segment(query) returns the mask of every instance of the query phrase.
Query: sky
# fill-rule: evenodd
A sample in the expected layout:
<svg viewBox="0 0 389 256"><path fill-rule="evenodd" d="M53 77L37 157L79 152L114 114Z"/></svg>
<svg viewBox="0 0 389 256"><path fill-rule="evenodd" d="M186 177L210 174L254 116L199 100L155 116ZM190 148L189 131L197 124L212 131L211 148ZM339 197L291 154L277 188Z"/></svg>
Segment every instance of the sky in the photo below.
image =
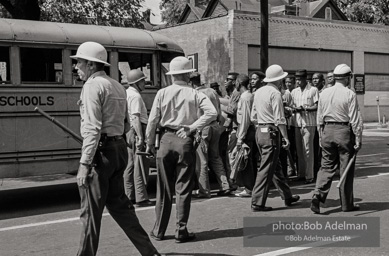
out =
<svg viewBox="0 0 389 256"><path fill-rule="evenodd" d="M156 24L157 24L161 23L161 19L159 6L160 0L145 0L143 4L143 5L145 9L147 8L151 9L152 14L151 17L151 23Z"/></svg>

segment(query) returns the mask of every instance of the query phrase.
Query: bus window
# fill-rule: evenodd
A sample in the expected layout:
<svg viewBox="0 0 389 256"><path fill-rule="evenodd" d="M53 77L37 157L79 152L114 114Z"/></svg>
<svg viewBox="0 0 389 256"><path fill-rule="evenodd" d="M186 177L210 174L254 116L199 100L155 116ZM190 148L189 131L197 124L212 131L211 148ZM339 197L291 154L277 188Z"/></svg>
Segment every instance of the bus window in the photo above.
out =
<svg viewBox="0 0 389 256"><path fill-rule="evenodd" d="M127 84L126 74L131 70L134 69L138 69L142 71L145 75L147 79L145 79L147 87L153 87L155 86L153 82L152 81L152 54L141 53L137 53L119 52L119 63L120 79L122 84Z"/></svg>
<svg viewBox="0 0 389 256"><path fill-rule="evenodd" d="M63 79L62 66L62 50L58 49L26 48L20 48L21 68L21 81L29 83L33 82L54 83L62 83Z"/></svg>
<svg viewBox="0 0 389 256"><path fill-rule="evenodd" d="M10 83L10 66L9 51L9 47L0 47L0 84L3 84Z"/></svg>

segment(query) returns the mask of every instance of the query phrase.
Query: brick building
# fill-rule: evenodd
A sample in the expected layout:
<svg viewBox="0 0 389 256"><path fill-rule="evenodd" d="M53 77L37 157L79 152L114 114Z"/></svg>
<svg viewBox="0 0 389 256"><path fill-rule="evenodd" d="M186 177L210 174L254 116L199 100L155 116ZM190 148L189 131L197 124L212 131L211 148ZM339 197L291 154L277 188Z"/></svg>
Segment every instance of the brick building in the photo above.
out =
<svg viewBox="0 0 389 256"><path fill-rule="evenodd" d="M301 16L295 16L271 14L269 18L269 64L279 64L287 71L292 73L299 69L306 69L310 72L320 72L325 73L341 63L345 63L351 66L355 74L364 76L365 91L358 83L355 87L359 90L358 98L363 116L366 121L378 121L376 96L379 96L381 115L389 116L389 28L385 26L364 24L345 21L332 0L324 0L310 9L306 9ZM261 26L258 1L254 0L228 1L210 1L208 6L196 9L196 13L192 13L190 8L185 8L180 24L156 31L175 40L184 50L186 55L194 59L195 65L203 76L203 82L208 84L215 81L222 85L228 71L234 71L246 74L256 70L260 70L260 32ZM273 9L275 13L282 9L269 6L269 10ZM196 5L196 1L192 1L192 6ZM284 10L292 10L289 6Z"/></svg>

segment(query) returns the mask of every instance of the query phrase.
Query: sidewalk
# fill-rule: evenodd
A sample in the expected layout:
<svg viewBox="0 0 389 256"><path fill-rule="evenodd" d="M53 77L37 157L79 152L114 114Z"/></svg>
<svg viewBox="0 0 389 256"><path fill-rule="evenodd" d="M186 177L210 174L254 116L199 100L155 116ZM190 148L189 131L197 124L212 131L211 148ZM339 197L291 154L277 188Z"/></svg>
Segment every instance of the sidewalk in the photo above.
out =
<svg viewBox="0 0 389 256"><path fill-rule="evenodd" d="M363 126L364 126L364 130L368 129L372 129L387 130L389 131L389 127L388 123L384 125L382 124L377 123L379 122L367 122L369 123L364 123Z"/></svg>

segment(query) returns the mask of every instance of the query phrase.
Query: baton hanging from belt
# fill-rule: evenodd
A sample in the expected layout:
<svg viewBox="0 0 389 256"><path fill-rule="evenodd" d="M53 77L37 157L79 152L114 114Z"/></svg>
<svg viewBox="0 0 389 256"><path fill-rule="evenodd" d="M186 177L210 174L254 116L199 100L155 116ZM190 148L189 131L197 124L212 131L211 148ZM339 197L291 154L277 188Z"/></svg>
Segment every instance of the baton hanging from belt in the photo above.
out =
<svg viewBox="0 0 389 256"><path fill-rule="evenodd" d="M345 171L344 171L342 176L341 177L337 186L337 188L341 188L340 187L344 182L346 178L347 174L351 168L352 164L355 162L356 156L356 152L353 157L350 160L347 166L346 167Z"/></svg>

